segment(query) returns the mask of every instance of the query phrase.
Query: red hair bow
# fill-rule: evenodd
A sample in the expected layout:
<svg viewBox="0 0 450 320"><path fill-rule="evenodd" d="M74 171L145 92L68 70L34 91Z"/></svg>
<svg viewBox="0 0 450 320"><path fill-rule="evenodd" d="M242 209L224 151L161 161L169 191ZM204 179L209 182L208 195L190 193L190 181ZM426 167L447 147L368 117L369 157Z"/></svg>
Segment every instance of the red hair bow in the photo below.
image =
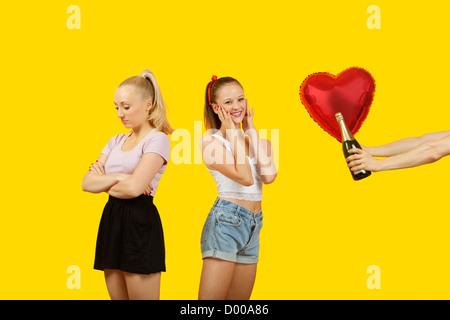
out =
<svg viewBox="0 0 450 320"><path fill-rule="evenodd" d="M215 75L213 75L209 84L208 89L208 101L210 106L211 104L211 87L213 83L213 82L217 80L217 76Z"/></svg>

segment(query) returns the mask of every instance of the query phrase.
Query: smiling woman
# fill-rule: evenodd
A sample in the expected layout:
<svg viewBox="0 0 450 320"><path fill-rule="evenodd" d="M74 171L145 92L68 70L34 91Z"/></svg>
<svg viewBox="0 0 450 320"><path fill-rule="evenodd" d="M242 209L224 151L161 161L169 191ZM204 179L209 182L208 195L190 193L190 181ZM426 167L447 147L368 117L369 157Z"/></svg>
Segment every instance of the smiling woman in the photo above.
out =
<svg viewBox="0 0 450 320"><path fill-rule="evenodd" d="M170 143L168 135L173 131L166 117L166 108L157 82L152 72L144 69L141 75L129 78L120 84L116 90L114 100L118 116L126 128L132 129L128 134L119 134L111 138L102 151L98 159L84 176L82 187L84 191L95 193L105 192L109 194L109 199L103 211L98 233L94 269L104 270L106 283L111 299L159 299L160 273L165 270L165 252L163 231L158 211L153 200L159 181L167 166L170 154Z"/></svg>
<svg viewBox="0 0 450 320"><path fill-rule="evenodd" d="M250 299L256 276L256 266L259 259L259 238L263 217L261 206L262 196L262 184L273 183L277 174L270 141L260 138L253 123L254 112L250 110L241 85L236 79L229 77L218 78L215 75L206 87L204 113L206 128L214 133L203 137L201 143L202 155L206 165L217 185L218 196L206 219L201 236L201 248L203 263L198 299ZM214 154L207 151L214 148Z"/></svg>

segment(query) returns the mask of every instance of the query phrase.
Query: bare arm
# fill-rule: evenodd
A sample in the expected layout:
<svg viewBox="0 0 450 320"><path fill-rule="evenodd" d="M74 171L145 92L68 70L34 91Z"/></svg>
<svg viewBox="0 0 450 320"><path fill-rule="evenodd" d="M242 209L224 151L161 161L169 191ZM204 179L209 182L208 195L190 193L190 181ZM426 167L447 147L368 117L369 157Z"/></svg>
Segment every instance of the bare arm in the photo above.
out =
<svg viewBox="0 0 450 320"><path fill-rule="evenodd" d="M94 193L106 192L108 190L113 186L119 182L121 178L121 174L117 174L101 175L87 172L83 180L82 186L82 190L87 192Z"/></svg>
<svg viewBox="0 0 450 320"><path fill-rule="evenodd" d="M248 100L246 100L246 114L242 122L242 126L248 136L250 140L249 146L251 146L252 152L256 158L257 167L261 180L264 184L268 184L272 183L275 179L277 175L277 170L274 162L273 155L273 151L272 146L270 141L266 139L260 139L259 135L253 122L254 110L250 113L250 109L248 104Z"/></svg>
<svg viewBox="0 0 450 320"><path fill-rule="evenodd" d="M156 174L164 164L164 159L158 154L149 152L143 155L133 174L113 185L107 192L109 194L114 197L124 199L134 198L144 193L151 183Z"/></svg>
<svg viewBox="0 0 450 320"><path fill-rule="evenodd" d="M221 141L211 136L204 136L201 141L202 155L206 165L212 170L218 171L227 177L245 186L251 186L254 182L250 164L245 152L245 136L241 129L236 129L229 113L225 111L222 107L218 106L218 116L226 132L226 137L230 142L233 153L232 155L225 147Z"/></svg>
<svg viewBox="0 0 450 320"><path fill-rule="evenodd" d="M273 157L273 151L272 146L270 141L266 139L260 139L258 134L256 130L247 130L247 133L251 142L250 145L255 156L257 160L257 166L261 179L264 184L268 184L273 183L277 175L277 172Z"/></svg>
<svg viewBox="0 0 450 320"><path fill-rule="evenodd" d="M347 158L348 165L352 171L357 171L363 169L371 171L382 171L391 170L414 167L434 162L450 154L450 134L440 139L427 142L417 146L409 151L383 159L374 159L368 152L358 149L352 149L348 151L351 153L357 153Z"/></svg>
<svg viewBox="0 0 450 320"><path fill-rule="evenodd" d="M245 142L242 142L245 138L242 132L241 132L239 137L235 137L237 141L234 144L234 155L227 150L221 141L211 136L204 136L201 141L202 155L206 165L209 169L217 171L236 182L246 186L250 186L254 183L250 165L248 159L245 155ZM238 153L242 155L243 154L245 156L238 156Z"/></svg>
<svg viewBox="0 0 450 320"><path fill-rule="evenodd" d="M86 173L83 179L82 186L82 190L87 192L96 193L105 192L114 185L118 183L124 176L120 174L116 174L106 175L104 174L103 167L106 162L108 157L102 153L97 160L100 164L100 165Z"/></svg>
<svg viewBox="0 0 450 320"><path fill-rule="evenodd" d="M446 136L450 135L450 131L443 131L441 132L430 133L417 137L411 137L399 140L385 145L373 147L363 147L363 149L375 157L388 157L406 152L424 143L439 140Z"/></svg>

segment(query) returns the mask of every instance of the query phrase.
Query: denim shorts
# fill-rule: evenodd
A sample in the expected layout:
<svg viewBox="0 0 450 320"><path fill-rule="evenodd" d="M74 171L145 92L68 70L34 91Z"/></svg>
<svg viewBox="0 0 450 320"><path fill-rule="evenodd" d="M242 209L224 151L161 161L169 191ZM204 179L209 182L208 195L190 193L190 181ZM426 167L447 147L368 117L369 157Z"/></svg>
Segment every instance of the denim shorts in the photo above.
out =
<svg viewBox="0 0 450 320"><path fill-rule="evenodd" d="M236 204L220 198L217 198L206 219L201 236L201 250L203 259L210 257L238 263L249 264L253 264L258 262L259 252L259 237L263 218L262 211L255 213Z"/></svg>

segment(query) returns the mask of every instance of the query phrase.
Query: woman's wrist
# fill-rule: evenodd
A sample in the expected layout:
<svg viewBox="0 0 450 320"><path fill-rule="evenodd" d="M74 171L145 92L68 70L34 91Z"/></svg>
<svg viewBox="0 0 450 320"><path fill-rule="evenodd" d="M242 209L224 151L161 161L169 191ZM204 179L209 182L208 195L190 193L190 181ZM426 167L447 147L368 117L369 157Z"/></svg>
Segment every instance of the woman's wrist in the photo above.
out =
<svg viewBox="0 0 450 320"><path fill-rule="evenodd" d="M370 154L372 155L372 147L365 146L361 145L362 150L366 151Z"/></svg>
<svg viewBox="0 0 450 320"><path fill-rule="evenodd" d="M255 150L255 153L259 145L260 141L259 135L256 130L257 129L250 129L249 131L248 129L246 133L250 140L251 144Z"/></svg>
<svg viewBox="0 0 450 320"><path fill-rule="evenodd" d="M124 180L130 177L132 175L123 173L117 173L119 174L115 174L115 180L117 180L119 182Z"/></svg>
<svg viewBox="0 0 450 320"><path fill-rule="evenodd" d="M374 162L375 167L372 171L376 172L388 170L388 163L385 162L389 161L389 158L384 158L386 159L374 159L375 164Z"/></svg>

